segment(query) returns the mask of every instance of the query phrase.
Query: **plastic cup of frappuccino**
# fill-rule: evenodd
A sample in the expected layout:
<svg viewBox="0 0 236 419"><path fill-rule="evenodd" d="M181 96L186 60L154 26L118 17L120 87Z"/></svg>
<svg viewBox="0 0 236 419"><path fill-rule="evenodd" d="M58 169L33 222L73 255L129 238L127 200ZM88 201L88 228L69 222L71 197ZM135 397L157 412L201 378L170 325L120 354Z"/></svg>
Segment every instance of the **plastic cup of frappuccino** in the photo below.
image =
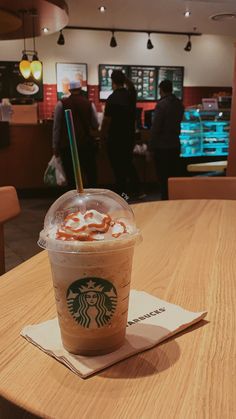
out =
<svg viewBox="0 0 236 419"><path fill-rule="evenodd" d="M73 190L66 193L56 200L47 212L44 223L44 227L40 234L38 243L42 248L47 249L51 266L56 306L62 341L64 348L74 354L93 356L105 354L114 351L123 345L125 338L134 247L141 239L141 235L136 225L132 209L125 200L112 191L104 189L85 189L83 193Z"/></svg>

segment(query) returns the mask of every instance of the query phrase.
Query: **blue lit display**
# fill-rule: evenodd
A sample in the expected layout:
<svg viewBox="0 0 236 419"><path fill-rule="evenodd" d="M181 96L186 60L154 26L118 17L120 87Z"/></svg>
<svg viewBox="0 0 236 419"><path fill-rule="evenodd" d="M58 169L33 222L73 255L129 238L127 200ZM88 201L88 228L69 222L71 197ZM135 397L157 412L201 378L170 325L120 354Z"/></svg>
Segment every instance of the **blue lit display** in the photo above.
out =
<svg viewBox="0 0 236 419"><path fill-rule="evenodd" d="M184 157L211 156L224 156L228 155L229 132L230 122L229 123L230 115L230 111L207 111L196 109L190 109L185 111L183 122L181 124L181 133L180 137L181 147L181 156Z"/></svg>

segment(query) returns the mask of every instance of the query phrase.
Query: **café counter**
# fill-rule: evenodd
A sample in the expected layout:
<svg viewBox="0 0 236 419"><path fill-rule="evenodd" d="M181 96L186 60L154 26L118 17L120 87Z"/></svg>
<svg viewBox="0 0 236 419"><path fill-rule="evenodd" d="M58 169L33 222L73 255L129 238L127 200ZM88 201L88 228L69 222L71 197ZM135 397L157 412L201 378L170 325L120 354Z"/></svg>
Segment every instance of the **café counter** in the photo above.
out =
<svg viewBox="0 0 236 419"><path fill-rule="evenodd" d="M5 141L4 134L0 135L0 186L9 185L15 186L19 190L45 189L49 188L43 182L44 173L48 163L52 156L52 121L48 121L43 123L31 124L24 124L17 123L9 125L9 141ZM110 185L114 183L114 179L107 155L105 145L99 147L97 156L98 182L99 186L104 185ZM135 160L135 164L137 168L141 181L145 182L155 182L156 180L154 168L151 162L147 163L144 158L138 156Z"/></svg>
<svg viewBox="0 0 236 419"><path fill-rule="evenodd" d="M8 185L12 185L19 189L38 188L43 187L43 175L46 168L47 164L51 157L52 153L51 144L52 123L34 124L17 124L10 124L9 129L9 141L4 142L4 138L0 138L0 186Z"/></svg>

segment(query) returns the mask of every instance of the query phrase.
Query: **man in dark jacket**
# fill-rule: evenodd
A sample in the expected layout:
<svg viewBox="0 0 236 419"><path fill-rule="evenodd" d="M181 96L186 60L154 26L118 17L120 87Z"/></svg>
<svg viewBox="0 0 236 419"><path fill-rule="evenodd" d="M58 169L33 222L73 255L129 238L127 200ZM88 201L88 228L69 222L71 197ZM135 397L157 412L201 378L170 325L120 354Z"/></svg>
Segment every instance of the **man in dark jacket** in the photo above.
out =
<svg viewBox="0 0 236 419"><path fill-rule="evenodd" d="M155 110L151 131L150 148L153 151L157 174L160 180L161 192L162 199L168 199L168 178L171 177L179 176L180 172L180 141L179 137L180 133L180 127L184 112L184 107L182 103L172 92L172 82L168 80L163 80L159 86L161 98L158 103Z"/></svg>
<svg viewBox="0 0 236 419"><path fill-rule="evenodd" d="M81 86L79 81L70 83L70 96L62 99L56 105L54 114L53 133L53 151L55 156L60 156L66 175L69 188L75 188L75 180L73 170L73 166L70 147L65 118L65 109L71 109L72 111L73 119L81 168L82 172L85 176L85 182L88 187L96 187L97 180L96 157L96 148L95 141L91 135L91 129L98 129L98 124L96 111L89 100L84 95L81 90Z"/></svg>
<svg viewBox="0 0 236 419"><path fill-rule="evenodd" d="M107 144L107 149L110 162L115 177L116 185L116 191L121 194L127 194L127 181L130 181L132 192L138 195L139 193L140 182L135 168L132 161L133 157L133 151L135 140L136 97L136 92L133 83L119 70L114 70L111 76L113 93L107 99L105 108L104 117L101 129L101 138L105 139Z"/></svg>

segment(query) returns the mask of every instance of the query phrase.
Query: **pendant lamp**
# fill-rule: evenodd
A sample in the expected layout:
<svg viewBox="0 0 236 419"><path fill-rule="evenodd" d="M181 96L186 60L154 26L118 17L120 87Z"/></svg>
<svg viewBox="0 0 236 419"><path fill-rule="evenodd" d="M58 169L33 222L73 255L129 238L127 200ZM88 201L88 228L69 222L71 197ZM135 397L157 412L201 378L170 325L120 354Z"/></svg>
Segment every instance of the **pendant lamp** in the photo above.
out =
<svg viewBox="0 0 236 419"><path fill-rule="evenodd" d="M30 65L32 75L36 80L40 80L42 75L42 63L39 61L37 52L35 46L35 24L34 19L36 15L36 13L34 10L32 14L32 18L33 28L32 26L33 32L33 51L34 51L31 64Z"/></svg>
<svg viewBox="0 0 236 419"><path fill-rule="evenodd" d="M37 15L36 11L34 9L30 10L23 10L21 11L23 18L23 29L24 45L24 49L22 52L22 59L19 65L20 72L25 79L28 79L31 75L36 80L40 80L42 76L42 64L39 60L38 58L38 54L35 47L35 24L34 19ZM32 23L33 43L33 50L26 50L25 33L25 13L26 13L32 17ZM28 58L28 55L32 56L32 61L30 62Z"/></svg>
<svg viewBox="0 0 236 419"><path fill-rule="evenodd" d="M25 10L22 10L21 13L22 13L23 25L23 34L24 44L24 48L22 52L22 58L20 62L19 67L21 73L24 78L27 79L30 77L31 72L30 63L28 59L28 57L26 53L26 49L25 32Z"/></svg>
<svg viewBox="0 0 236 419"><path fill-rule="evenodd" d="M39 60L37 54L34 54L33 57L32 62L30 64L30 68L32 75L36 80L40 80L42 75L42 64Z"/></svg>
<svg viewBox="0 0 236 419"><path fill-rule="evenodd" d="M26 54L24 50L23 53L21 61L19 65L20 72L25 79L28 79L30 77L31 73L31 63L29 62L27 54Z"/></svg>

